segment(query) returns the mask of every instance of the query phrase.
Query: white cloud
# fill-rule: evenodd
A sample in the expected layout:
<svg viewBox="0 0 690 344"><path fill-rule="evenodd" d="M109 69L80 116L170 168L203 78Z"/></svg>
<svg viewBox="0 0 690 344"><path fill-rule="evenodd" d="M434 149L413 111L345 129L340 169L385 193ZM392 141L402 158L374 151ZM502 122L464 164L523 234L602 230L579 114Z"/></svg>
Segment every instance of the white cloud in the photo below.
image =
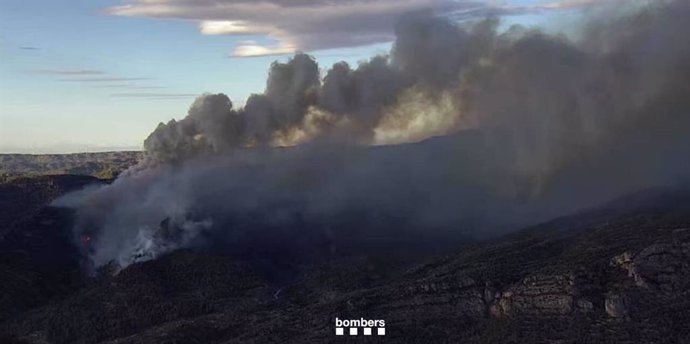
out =
<svg viewBox="0 0 690 344"><path fill-rule="evenodd" d="M294 45L288 43L284 43L277 46L264 46L257 44L240 44L234 49L233 55L237 57L244 57L265 56L274 55L287 54L295 52L298 48Z"/></svg>
<svg viewBox="0 0 690 344"><path fill-rule="evenodd" d="M113 15L169 19L182 19L198 22L200 33L208 35L256 35L273 39L279 43L273 45L249 44L239 44L233 52L233 56L254 56L289 53L299 50L305 51L360 46L391 41L396 20L401 16L411 12L428 11L464 19L475 18L491 15L508 15L539 11L567 9L621 0L572 0L546 1L527 6L511 5L510 1L479 0L292 0L132 0L129 4L108 8L107 12Z"/></svg>
<svg viewBox="0 0 690 344"><path fill-rule="evenodd" d="M273 31L277 33L275 29L270 26L261 27L246 21L221 21L205 20L200 23L199 27L202 34L211 35L238 34L270 33Z"/></svg>

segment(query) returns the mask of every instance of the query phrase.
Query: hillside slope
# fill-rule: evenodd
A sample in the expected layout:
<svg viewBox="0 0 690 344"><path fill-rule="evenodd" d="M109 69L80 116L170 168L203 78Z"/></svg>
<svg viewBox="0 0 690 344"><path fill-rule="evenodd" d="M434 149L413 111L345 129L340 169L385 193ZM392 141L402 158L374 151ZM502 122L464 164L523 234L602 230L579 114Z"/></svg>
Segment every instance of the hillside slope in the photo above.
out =
<svg viewBox="0 0 690 344"><path fill-rule="evenodd" d="M111 179L117 176L120 172L137 163L144 153L136 151L121 151L119 152L85 153L65 154L0 154L0 182L7 179L12 179L18 176L27 175L56 175L63 174L95 176L104 179Z"/></svg>
<svg viewBox="0 0 690 344"><path fill-rule="evenodd" d="M654 189L623 197L605 206L558 219L492 240L456 248L456 253L412 263L384 253L366 252L345 256L333 254L312 263L297 265L267 260L261 257L218 255L182 250L152 261L132 265L113 277L107 274L95 279L79 279L77 251L68 245L53 246L53 258L63 255L72 259L55 259L52 270L60 274L45 275L16 260L4 260L3 281L25 281L27 276L34 276L45 283L3 284L3 300L26 300L5 308L0 329L5 341L36 343L208 343L335 342L334 319L385 319L387 341L405 343L448 342L479 343L690 343L690 300L690 191ZM27 235L51 229L69 231L70 215L62 209L45 208L15 225ZM25 285L50 285L50 294ZM2 255L7 256L11 245L5 238ZM361 337L356 341L373 342L377 339ZM278 273L288 277L275 278Z"/></svg>

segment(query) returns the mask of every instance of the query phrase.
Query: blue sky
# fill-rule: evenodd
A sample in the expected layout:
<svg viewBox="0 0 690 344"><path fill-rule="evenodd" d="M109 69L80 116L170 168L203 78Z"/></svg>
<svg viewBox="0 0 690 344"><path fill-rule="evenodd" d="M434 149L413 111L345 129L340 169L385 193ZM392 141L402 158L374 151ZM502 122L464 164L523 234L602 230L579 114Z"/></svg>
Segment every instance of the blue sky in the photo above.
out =
<svg viewBox="0 0 690 344"><path fill-rule="evenodd" d="M320 29L299 23L301 12L295 12L296 19L290 19L292 4L275 20L271 9L266 14L250 7L247 17L253 19L229 18L243 25L242 32L200 32L203 23L225 21L198 5L209 0L182 6L187 0L158 0L162 3L174 3L177 8L159 10L143 7L141 0L126 1L108 0L0 0L0 152L69 152L138 147L146 136L159 122L183 117L195 96L205 92L225 92L240 106L249 94L263 91L268 67L273 60L286 60L290 54L268 56L238 57L241 52L277 49L304 49L316 56L322 69L340 60L355 63L378 53L385 53L391 44L386 41L386 28L377 23L360 36L350 34L347 22L358 18L334 17L328 20L345 22L343 32L334 32L324 40L312 34L299 36L305 31ZM547 22L547 15L540 11L510 17L509 21L536 26ZM533 5L538 1L510 1L507 6ZM279 31L267 26L278 19L285 21ZM383 15L392 16L400 10L397 4ZM411 7L426 0L409 0ZM333 39L339 34L354 41ZM318 13L332 14L322 5ZM353 12L352 16L362 16L363 8L361 12ZM237 50L248 45L251 49Z"/></svg>

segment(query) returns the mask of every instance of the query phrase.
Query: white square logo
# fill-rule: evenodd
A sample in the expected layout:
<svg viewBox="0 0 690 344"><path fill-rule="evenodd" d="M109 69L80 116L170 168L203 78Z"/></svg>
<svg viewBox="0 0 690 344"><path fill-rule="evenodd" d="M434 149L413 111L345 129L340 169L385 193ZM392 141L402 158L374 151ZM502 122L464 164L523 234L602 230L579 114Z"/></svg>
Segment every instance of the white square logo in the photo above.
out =
<svg viewBox="0 0 690 344"><path fill-rule="evenodd" d="M366 336L379 335L385 335L385 320L379 319L377 320L361 318L357 319L341 319L336 316L335 321L336 336L342 336L346 335L355 336L362 335Z"/></svg>

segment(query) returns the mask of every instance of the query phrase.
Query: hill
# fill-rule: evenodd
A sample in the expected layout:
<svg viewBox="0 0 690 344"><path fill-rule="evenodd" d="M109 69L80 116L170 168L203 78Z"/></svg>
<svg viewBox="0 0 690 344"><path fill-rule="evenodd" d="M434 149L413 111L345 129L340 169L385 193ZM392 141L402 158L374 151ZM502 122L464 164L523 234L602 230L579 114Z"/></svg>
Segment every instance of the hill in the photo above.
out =
<svg viewBox="0 0 690 344"><path fill-rule="evenodd" d="M143 152L133 151L123 151L121 152L86 153L66 154L45 154L41 155L25 154L0 154L0 182L24 175L55 175L64 174L93 176L103 179L111 179L117 176L120 172L137 163Z"/></svg>
<svg viewBox="0 0 690 344"><path fill-rule="evenodd" d="M98 181L89 178L50 176L38 183L26 181L10 184L31 194L43 194L44 184L57 191L43 198L26 198L26 202L43 206L12 221L12 213L4 214L3 222L14 221L11 232L2 239L2 313L0 329L5 342L36 343L198 343L335 342L334 319L385 319L386 341L404 343L450 342L481 343L689 343L690 293L690 190L647 189L602 206L520 230L500 238L458 246L451 254L411 261L374 250L350 255L333 254L301 265L268 261L259 257L179 250L153 261L133 264L114 276L104 273L94 279L79 275L79 255L69 238L70 212L64 209L45 207L50 198L63 191ZM363 342L376 342L376 336L356 338ZM277 272L287 277L275 279Z"/></svg>

